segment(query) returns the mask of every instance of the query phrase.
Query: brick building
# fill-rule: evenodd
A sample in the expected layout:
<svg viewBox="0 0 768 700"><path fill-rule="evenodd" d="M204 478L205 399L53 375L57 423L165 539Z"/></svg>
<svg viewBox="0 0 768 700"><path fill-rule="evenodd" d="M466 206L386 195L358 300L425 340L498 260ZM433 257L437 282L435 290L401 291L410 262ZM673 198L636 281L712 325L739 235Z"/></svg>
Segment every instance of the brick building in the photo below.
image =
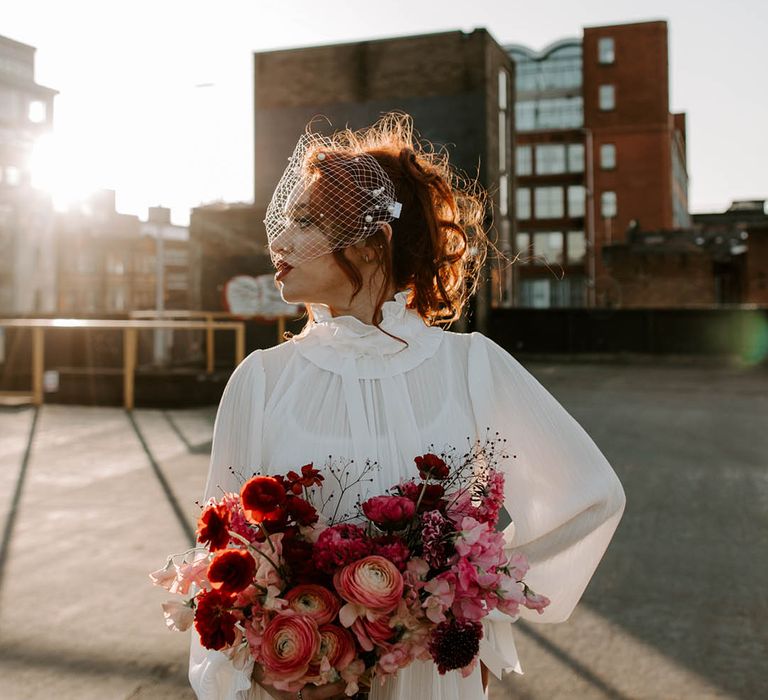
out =
<svg viewBox="0 0 768 700"><path fill-rule="evenodd" d="M367 126L388 110L402 110L412 115L420 136L449 151L451 162L460 170L477 178L493 194L492 211L501 250L513 254L514 224L509 213L512 190L513 66L511 59L486 30L478 29L469 33L451 32L254 54L255 98L255 207L265 208L297 140L308 122L319 115L327 118L331 125L318 120L316 126L320 130ZM513 287L512 268L506 270L500 285L489 285L478 293L477 322L481 326L490 288L496 290L504 304L512 301Z"/></svg>
<svg viewBox="0 0 768 700"><path fill-rule="evenodd" d="M33 188L30 166L35 147L40 138L51 131L53 124L53 103L56 91L36 83L34 75L35 48L0 35L0 314L24 314L53 311L55 307L55 278L51 253L53 246L53 207L49 196Z"/></svg>
<svg viewBox="0 0 768 700"><path fill-rule="evenodd" d="M76 209L56 215L55 234L58 247L56 258L56 274L58 295L56 313L71 315L123 314L131 311L156 308L157 296L158 263L162 262L163 300L166 309L190 309L187 229L170 223L170 210L162 207L151 208L148 222L141 222L138 217L115 212L115 192L106 189L94 195Z"/></svg>
<svg viewBox="0 0 768 700"><path fill-rule="evenodd" d="M669 113L667 22L653 22L585 28L582 38L560 40L539 53L518 44L506 47L516 66L516 176L517 247L522 257L518 306L604 306L615 298L615 282L604 266L601 252L604 245L623 241L630 221L640 222L643 230L670 229L688 226L685 115ZM558 280L551 270L562 271L565 277Z"/></svg>

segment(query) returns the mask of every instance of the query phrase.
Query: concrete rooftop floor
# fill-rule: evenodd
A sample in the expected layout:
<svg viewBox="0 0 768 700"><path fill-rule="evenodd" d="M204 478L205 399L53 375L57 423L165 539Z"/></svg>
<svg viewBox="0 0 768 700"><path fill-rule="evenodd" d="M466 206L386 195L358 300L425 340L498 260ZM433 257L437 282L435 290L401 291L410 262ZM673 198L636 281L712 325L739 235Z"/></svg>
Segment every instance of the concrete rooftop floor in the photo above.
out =
<svg viewBox="0 0 768 700"><path fill-rule="evenodd" d="M511 675L492 685L491 699L548 700L622 698L653 699L765 698L768 673L768 549L768 371L711 367L535 364L528 366L594 438L621 478L628 498L626 514L579 607L568 622L560 625L517 624L516 640L525 676ZM167 594L151 586L146 573L161 566L168 554L188 547L205 478L215 409L135 410L49 405L38 411L28 408L0 408L0 696L4 700L151 700L194 698L186 683L187 635L166 631L159 606Z"/></svg>

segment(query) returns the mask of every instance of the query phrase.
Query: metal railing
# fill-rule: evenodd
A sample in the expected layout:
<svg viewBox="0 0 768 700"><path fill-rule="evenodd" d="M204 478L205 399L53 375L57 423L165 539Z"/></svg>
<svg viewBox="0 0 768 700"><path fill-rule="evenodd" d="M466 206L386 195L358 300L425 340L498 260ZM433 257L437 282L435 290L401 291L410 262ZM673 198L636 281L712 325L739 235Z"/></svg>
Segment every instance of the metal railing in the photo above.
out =
<svg viewBox="0 0 768 700"><path fill-rule="evenodd" d="M32 403L37 406L43 405L43 380L45 361L44 334L46 330L57 329L77 329L81 328L85 331L96 329L112 329L122 331L123 349L123 405L128 410L134 409L134 393L137 359L138 331L143 329L204 330L210 342L206 342L206 366L209 373L213 372L215 358L214 333L218 330L230 330L235 332L235 367L243 360L245 355L245 323L241 321L217 321L214 314L206 314L206 320L123 320L59 319L0 319L0 328L29 328L32 333Z"/></svg>

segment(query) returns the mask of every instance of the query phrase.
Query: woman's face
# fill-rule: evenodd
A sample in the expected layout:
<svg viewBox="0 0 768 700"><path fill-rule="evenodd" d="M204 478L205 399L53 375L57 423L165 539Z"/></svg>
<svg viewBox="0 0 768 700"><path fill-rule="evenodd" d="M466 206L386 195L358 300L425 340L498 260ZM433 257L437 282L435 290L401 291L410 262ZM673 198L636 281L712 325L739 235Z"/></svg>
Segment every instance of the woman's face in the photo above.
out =
<svg viewBox="0 0 768 700"><path fill-rule="evenodd" d="M289 303L322 303L334 308L342 308L348 304L353 291L352 284L334 258L330 243L309 209L309 187L304 183L298 183L285 206L285 228L270 242L270 250L277 269L275 278L284 300Z"/></svg>

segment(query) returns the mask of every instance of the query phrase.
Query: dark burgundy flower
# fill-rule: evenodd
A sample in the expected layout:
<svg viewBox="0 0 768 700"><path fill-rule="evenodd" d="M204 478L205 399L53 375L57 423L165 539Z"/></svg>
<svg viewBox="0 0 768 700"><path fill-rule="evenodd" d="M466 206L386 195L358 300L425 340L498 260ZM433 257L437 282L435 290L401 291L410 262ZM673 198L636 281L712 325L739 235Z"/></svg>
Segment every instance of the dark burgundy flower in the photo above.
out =
<svg viewBox="0 0 768 700"><path fill-rule="evenodd" d="M454 529L439 511L428 511L422 515L422 526L421 530L423 549L423 558L431 568L438 569L446 566L450 555L448 536Z"/></svg>
<svg viewBox="0 0 768 700"><path fill-rule="evenodd" d="M282 556L291 571L293 581L304 581L315 578L316 571L313 559L313 555L314 547L312 543L295 536L291 535L287 532L282 541Z"/></svg>
<svg viewBox="0 0 768 700"><path fill-rule="evenodd" d="M256 568L256 563L253 557L248 551L240 549L226 549L216 553L208 567L207 577L213 588L227 594L239 593L252 583Z"/></svg>
<svg viewBox="0 0 768 700"><path fill-rule="evenodd" d="M210 550L214 551L225 548L228 545L230 537L228 531L230 524L229 512L225 505L211 504L204 509L198 521L196 534L197 536L197 541L203 544L208 544Z"/></svg>
<svg viewBox="0 0 768 700"><path fill-rule="evenodd" d="M243 485L240 494L244 513L249 520L259 523L264 520L284 503L286 496L285 488L278 478L265 476L257 476L252 478Z"/></svg>
<svg viewBox="0 0 768 700"><path fill-rule="evenodd" d="M302 498L294 496L288 498L286 504L286 508L289 515L298 525L307 526L313 524L318 521L319 516L315 508L309 502Z"/></svg>
<svg viewBox="0 0 768 700"><path fill-rule="evenodd" d="M431 453L426 454L415 458L415 462L422 479L432 479L441 480L447 478L450 472L449 468L443 459L436 455Z"/></svg>
<svg viewBox="0 0 768 700"><path fill-rule="evenodd" d="M439 674L444 674L448 671L463 668L469 665L479 652L480 641L483 636L482 624L478 621L453 618L440 623L432 632L429 644L429 651L438 668Z"/></svg>
<svg viewBox="0 0 768 700"><path fill-rule="evenodd" d="M212 590L201 593L196 599L195 627L200 637L202 645L209 649L219 650L233 643L235 639L235 627L236 617L231 613L232 597L220 591Z"/></svg>
<svg viewBox="0 0 768 700"><path fill-rule="evenodd" d="M411 481L407 481L397 485L400 493L411 500L415 503L419 502L418 512L421 513L432 510L437 510L444 511L447 504L443 499L445 491L442 485L438 484L430 484L418 483Z"/></svg>

